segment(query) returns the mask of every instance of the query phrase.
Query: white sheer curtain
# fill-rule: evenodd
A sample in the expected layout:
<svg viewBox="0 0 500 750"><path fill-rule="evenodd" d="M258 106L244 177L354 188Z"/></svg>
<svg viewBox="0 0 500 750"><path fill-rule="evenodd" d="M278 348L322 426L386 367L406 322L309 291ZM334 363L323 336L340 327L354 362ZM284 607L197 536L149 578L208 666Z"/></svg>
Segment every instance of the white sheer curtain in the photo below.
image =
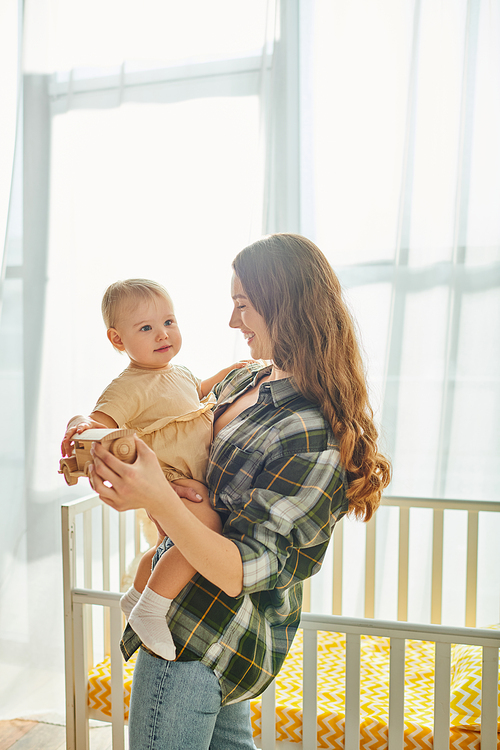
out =
<svg viewBox="0 0 500 750"><path fill-rule="evenodd" d="M24 69L24 149L18 153L10 203L8 248L1 320L0 408L8 429L2 431L0 495L5 522L1 530L0 718L63 707L59 505L86 491L83 485L68 489L56 471L61 433L70 414L90 409L100 390L125 364L108 345L98 310L103 289L115 278L146 275L164 282L174 297L185 341L178 359L203 376L246 353L243 345L228 329L230 261L242 246L266 231L299 231L317 241L339 273L360 328L373 398L385 448L394 460L393 494L497 499L500 482L498 465L500 280L500 77L499 0L335 0L247 0L114 2L25 0ZM428 585L427 515L412 520L412 581L423 603ZM485 583L479 594L482 625L499 619L488 593L499 588L500 559L480 561ZM360 561L350 561L346 604L359 615ZM461 613L450 568L444 617L459 622ZM313 583L314 609L329 610L328 573ZM377 593L377 616L395 616L390 585ZM459 523L449 535L453 558L460 566L464 535ZM393 517L386 513L387 550L394 546ZM429 619L420 599L409 619ZM481 534L498 534L500 529L481 529ZM349 533L363 534L359 524Z"/></svg>
<svg viewBox="0 0 500 750"><path fill-rule="evenodd" d="M381 424L382 442L393 461L394 475L390 493L414 496L498 500L500 488L500 349L500 66L500 3L480 0L348 1L303 3L301 63L302 84L301 229L326 252L343 281L361 331L375 409ZM412 518L411 578L416 597L409 619L429 618L428 608L419 605L429 587L431 517L424 512ZM463 622L462 594L454 571L464 567L465 528L447 512L446 591L443 614L446 621ZM498 560L482 560L481 624L498 621ZM377 615L395 616L395 585L390 596L378 591ZM360 615L359 588L352 584L358 564L353 560L348 572L351 612ZM389 511L381 511L380 518L387 517L388 580L392 577L389 551L396 543ZM315 585L314 608L329 607L328 587ZM500 529L482 528L480 533L494 540Z"/></svg>
<svg viewBox="0 0 500 750"><path fill-rule="evenodd" d="M275 3L264 0L173 3L162 1L139 3L26 2L25 6L24 68L24 169L12 195L22 208L16 227L23 240L23 257L16 259L10 242L2 324L5 335L16 332L11 358L17 360L16 391L1 394L8 422L15 431L5 438L1 500L12 516L12 529L2 548L2 610L0 618L2 673L0 716L63 708L63 654L59 510L61 502L89 492L87 481L69 489L57 472L60 437L69 415L90 410L103 387L127 365L107 344L99 309L102 292L112 280L140 275L164 282L174 299L184 341L179 360L204 377L246 354L244 343L228 329L230 264L237 250L262 233L264 176L265 112L276 25Z"/></svg>

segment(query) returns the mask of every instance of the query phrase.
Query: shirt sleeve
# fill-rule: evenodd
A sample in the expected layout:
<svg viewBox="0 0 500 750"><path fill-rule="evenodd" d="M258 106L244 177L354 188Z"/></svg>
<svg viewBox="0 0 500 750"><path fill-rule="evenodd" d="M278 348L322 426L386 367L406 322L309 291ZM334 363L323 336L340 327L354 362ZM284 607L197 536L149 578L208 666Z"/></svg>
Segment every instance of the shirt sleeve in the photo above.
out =
<svg viewBox="0 0 500 750"><path fill-rule="evenodd" d="M141 405L138 391L126 384L123 379L117 378L108 385L99 398L93 410L102 412L114 419L118 426L121 427L136 416L141 412Z"/></svg>
<svg viewBox="0 0 500 750"><path fill-rule="evenodd" d="M243 594L278 588L286 588L311 576L320 569L335 523L347 510L348 505L345 493L344 473L339 464L339 453L334 447L320 452L296 454L273 460L255 478L254 487L243 496L240 510L231 512L224 526L224 534L239 547L243 564Z"/></svg>
<svg viewBox="0 0 500 750"><path fill-rule="evenodd" d="M201 400L202 396L201 391L201 387L202 379L196 376L186 367L181 365L177 365L178 369L183 371L186 377L188 377L194 385L197 391L198 396Z"/></svg>

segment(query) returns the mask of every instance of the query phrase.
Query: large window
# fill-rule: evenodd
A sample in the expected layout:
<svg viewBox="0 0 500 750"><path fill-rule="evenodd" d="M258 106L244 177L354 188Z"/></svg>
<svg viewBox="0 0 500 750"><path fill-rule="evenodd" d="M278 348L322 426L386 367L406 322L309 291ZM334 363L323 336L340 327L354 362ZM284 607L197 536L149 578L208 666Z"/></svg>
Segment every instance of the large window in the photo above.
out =
<svg viewBox="0 0 500 750"><path fill-rule="evenodd" d="M90 410L101 388L126 365L107 343L99 309L103 289L114 279L144 275L164 282L173 295L185 342L178 360L203 377L247 353L242 339L228 329L230 260L246 243L269 231L297 231L316 241L339 274L358 324L382 445L394 460L393 494L498 500L500 437L500 358L496 344L500 334L500 75L500 1L364 0L185 0L148 0L138 6L76 0L25 1L23 123L12 184L0 326L2 391L0 409L9 430L3 431L1 499L9 508L2 530L2 614L0 618L0 657L21 685L20 665L37 664L31 677L34 710L45 694L50 707L62 693L58 683L52 693L43 688L62 667L59 504L87 488L68 489L56 472L61 433L69 415ZM328 580L319 578L313 593L313 605L326 608ZM14 702L22 694L9 686Z"/></svg>

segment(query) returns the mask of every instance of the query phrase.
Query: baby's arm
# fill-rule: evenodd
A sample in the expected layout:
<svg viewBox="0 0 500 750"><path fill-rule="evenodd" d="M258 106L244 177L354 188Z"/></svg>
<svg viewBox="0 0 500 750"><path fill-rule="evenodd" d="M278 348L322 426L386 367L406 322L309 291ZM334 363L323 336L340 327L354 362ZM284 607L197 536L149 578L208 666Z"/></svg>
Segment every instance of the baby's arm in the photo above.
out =
<svg viewBox="0 0 500 750"><path fill-rule="evenodd" d="M61 445L61 450L62 456L70 456L72 452L72 439L75 434L80 434L86 430L93 428L99 429L102 428L117 428L118 426L114 419L102 412L94 411L87 417L80 415L73 417L68 423Z"/></svg>
<svg viewBox="0 0 500 750"><path fill-rule="evenodd" d="M213 389L216 384L220 382L232 371L236 369L241 369L254 362L256 360L242 360L222 370L215 375L201 382L200 388L202 397L205 397Z"/></svg>

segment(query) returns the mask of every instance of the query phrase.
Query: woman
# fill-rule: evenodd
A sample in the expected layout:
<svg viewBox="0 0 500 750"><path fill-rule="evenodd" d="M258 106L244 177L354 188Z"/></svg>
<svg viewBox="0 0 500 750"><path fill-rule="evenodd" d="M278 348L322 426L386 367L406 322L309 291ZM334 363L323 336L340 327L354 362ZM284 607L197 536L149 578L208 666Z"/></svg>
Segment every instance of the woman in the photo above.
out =
<svg viewBox="0 0 500 750"><path fill-rule="evenodd" d="M198 573L175 600L168 618L177 649L177 660L169 663L141 648L134 673L129 730L131 750L197 748L220 750L253 748L248 699L261 693L279 671L299 624L303 581L320 569L335 522L347 511L368 521L379 504L382 491L390 479L390 464L377 450L377 438L352 320L343 301L339 281L316 245L299 235L279 234L264 238L244 249L233 262L232 294L234 306L229 326L242 330L253 358L273 361L268 367L257 364L232 373L215 389L218 399L207 479L211 500L223 520L222 536L195 519L164 478L153 453L139 440L136 464L124 465L97 445L91 483L104 501L118 510L143 507L166 529L177 550ZM127 656L141 644L129 626L121 646Z"/></svg>

